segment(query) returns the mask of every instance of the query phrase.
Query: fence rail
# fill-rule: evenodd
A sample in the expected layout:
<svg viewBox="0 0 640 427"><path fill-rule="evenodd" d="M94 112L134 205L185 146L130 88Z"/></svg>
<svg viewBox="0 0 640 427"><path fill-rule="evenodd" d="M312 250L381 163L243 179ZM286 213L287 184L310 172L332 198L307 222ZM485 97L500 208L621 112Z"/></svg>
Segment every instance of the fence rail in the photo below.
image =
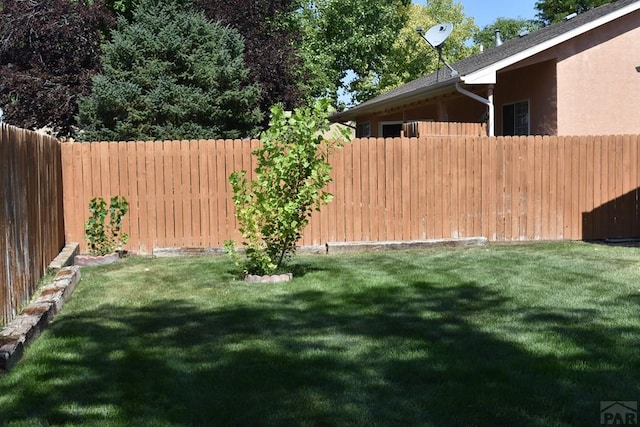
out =
<svg viewBox="0 0 640 427"><path fill-rule="evenodd" d="M56 256L64 245L64 224L63 219L61 153L60 145L56 139L0 123L0 255L0 324L10 321L22 305L30 299L51 260Z"/></svg>
<svg viewBox="0 0 640 427"><path fill-rule="evenodd" d="M640 136L565 137L441 137L390 139L356 139L331 155L333 181L328 190L336 196L330 204L314 215L300 243L304 245L316 245L337 241L370 241L454 238L484 236L493 241L594 239L618 237L639 237ZM66 230L68 241L82 241L89 200L95 196L125 195L131 204L124 226L131 237L126 249L140 253L152 253L155 248L178 247L221 247L226 239L239 239L227 176L236 169L252 170L255 166L251 153L260 141L228 140L224 141L187 141L62 144Z"/></svg>
<svg viewBox="0 0 640 427"><path fill-rule="evenodd" d="M456 122L444 122L422 121L410 121L402 124L403 136L408 138L412 137L421 138L419 137L442 136L487 136L486 123Z"/></svg>

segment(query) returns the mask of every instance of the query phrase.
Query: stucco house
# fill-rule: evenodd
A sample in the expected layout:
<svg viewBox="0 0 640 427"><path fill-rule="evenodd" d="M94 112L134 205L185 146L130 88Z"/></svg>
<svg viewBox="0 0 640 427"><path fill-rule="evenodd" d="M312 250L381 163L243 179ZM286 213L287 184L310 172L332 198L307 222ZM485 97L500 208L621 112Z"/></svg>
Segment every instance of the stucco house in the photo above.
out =
<svg viewBox="0 0 640 427"><path fill-rule="evenodd" d="M399 87L361 104L332 116L334 122L356 122L358 137L398 137L417 122L457 122L486 123L486 132L491 135L595 135L640 133L640 0L616 0L611 3L568 18L563 21L508 41L451 65L458 74L453 73L446 67ZM446 43L443 51L446 59Z"/></svg>

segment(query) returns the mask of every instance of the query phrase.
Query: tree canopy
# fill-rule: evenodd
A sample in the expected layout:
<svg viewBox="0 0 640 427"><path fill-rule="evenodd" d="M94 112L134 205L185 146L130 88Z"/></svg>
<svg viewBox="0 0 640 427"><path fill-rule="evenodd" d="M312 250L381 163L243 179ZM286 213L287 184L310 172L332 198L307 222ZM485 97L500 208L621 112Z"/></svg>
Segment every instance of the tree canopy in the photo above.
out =
<svg viewBox="0 0 640 427"><path fill-rule="evenodd" d="M104 45L102 59L103 73L94 77L92 93L80 101L79 123L83 131L79 137L86 140L134 140L212 138L236 138L256 135L262 116L257 106L261 90L249 82L248 71L243 62L243 45L241 36L235 30L207 20L203 14L194 12L177 0L143 0L134 8L131 22L121 17L112 35L112 40Z"/></svg>
<svg viewBox="0 0 640 427"><path fill-rule="evenodd" d="M436 50L429 47L416 31L417 26L421 26L426 30L438 23L448 22L454 24L454 30L443 46L443 55L448 62L454 62L464 58L473 53L473 47L467 46L464 42L471 38L477 29L472 19L465 16L462 5L451 0L432 0L426 6L415 4L409 6L406 21L393 45L382 72L378 80L377 93L382 92L410 81L437 70L441 64Z"/></svg>
<svg viewBox="0 0 640 427"><path fill-rule="evenodd" d="M365 101L385 91L435 70L438 65L438 54L429 48L416 32L416 26L430 27L438 22L450 22L454 24L454 31L447 43L447 60L454 61L469 55L474 49L465 45L465 41L473 36L476 29L472 19L465 17L462 5L454 0L432 0L425 5L415 4L402 0L389 0L374 2L359 0L320 0L308 2L302 12L304 39L302 53L318 88L326 90L325 94L335 97L340 91L350 95L354 102Z"/></svg>
<svg viewBox="0 0 640 427"><path fill-rule="evenodd" d="M298 0L237 0L232 2L225 0L196 0L196 5L211 21L218 21L235 29L243 36L245 44L245 62L250 71L250 79L261 87L260 109L267 119L271 105L278 103L289 109L301 105L309 97L302 82L307 79L301 72L301 59L298 53L298 48L300 41L300 22L297 18Z"/></svg>
<svg viewBox="0 0 640 427"><path fill-rule="evenodd" d="M406 21L410 0L382 0L373 2L360 0L309 0L303 6L301 13L303 33L302 53L308 72L314 76L315 91L324 90L324 95L336 97L340 88L345 89L352 94L355 100L362 101L372 96L370 91L362 91L359 85L382 72L399 33ZM354 77L351 83L347 83L343 80L350 74Z"/></svg>
<svg viewBox="0 0 640 427"><path fill-rule="evenodd" d="M346 94L356 104L435 70L440 65L436 51L428 47L414 30L419 25L426 29L439 22L453 22L455 30L444 46L444 58L452 63L471 54L480 45L493 46L495 29L499 27L504 41L516 36L524 28L534 32L537 27L609 2L605 0L539 0L536 4L540 21L500 18L479 32L472 19L465 16L460 0L430 0L423 5L404 0L240 0L233 2L218 0L23 0L4 0L0 12L0 104L8 121L27 128L50 126L61 135L69 134L76 124L86 127L84 135L103 138L163 138L172 135L248 135L256 132L256 125L264 127L270 106L280 103L286 110L298 107L314 98ZM158 23L150 24L151 8L166 8L173 20L157 16ZM178 10L191 16L187 21L175 18ZM84 96L81 113L77 101ZM120 14L116 28L113 15ZM467 44L472 37L476 46ZM92 80L104 67L104 72Z"/></svg>
<svg viewBox="0 0 640 427"><path fill-rule="evenodd" d="M567 16L573 13L581 13L593 8L609 3L613 0L540 0L535 3L535 8L539 11L537 17L546 24L549 24L561 21Z"/></svg>
<svg viewBox="0 0 640 427"><path fill-rule="evenodd" d="M113 21L102 1L34 0L29 1L3 0L0 10L0 107L4 110L5 120L20 127L34 129L48 127L54 134L65 136L71 133L78 110L77 101L79 96L90 93L91 77L100 70L100 43L102 39L102 30Z"/></svg>

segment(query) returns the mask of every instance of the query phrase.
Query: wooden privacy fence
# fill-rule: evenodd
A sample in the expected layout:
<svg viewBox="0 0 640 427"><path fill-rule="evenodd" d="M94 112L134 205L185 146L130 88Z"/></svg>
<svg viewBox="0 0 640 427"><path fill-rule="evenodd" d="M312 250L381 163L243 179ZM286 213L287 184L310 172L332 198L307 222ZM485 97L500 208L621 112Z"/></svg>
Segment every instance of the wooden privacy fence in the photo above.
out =
<svg viewBox="0 0 640 427"><path fill-rule="evenodd" d="M300 243L304 245L320 245L327 242L432 239L484 236L493 241L592 239L619 237L640 237L638 195L640 184L640 136L565 137L472 137L468 136L391 139L356 139L331 155L333 180L328 189L336 196L330 204L314 215ZM244 140L219 141L141 142L62 144L67 241L83 241L83 222L88 218L88 201L95 196L125 195L132 206L124 226L131 237L126 249L141 253L152 253L155 248L178 247L221 247L226 239L238 239L228 176L233 170L254 168L251 152L260 142Z"/></svg>
<svg viewBox="0 0 640 427"><path fill-rule="evenodd" d="M22 305L29 301L48 265L58 254L64 245L64 225L63 218L61 152L59 143L56 139L0 123L0 255L0 324L10 321Z"/></svg>

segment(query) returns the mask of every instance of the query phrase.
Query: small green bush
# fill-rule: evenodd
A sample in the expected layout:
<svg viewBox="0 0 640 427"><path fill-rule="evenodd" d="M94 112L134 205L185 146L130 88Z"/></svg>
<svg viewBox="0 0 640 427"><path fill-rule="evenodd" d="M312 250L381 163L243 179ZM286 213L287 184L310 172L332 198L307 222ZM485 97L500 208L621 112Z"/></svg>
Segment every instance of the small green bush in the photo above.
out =
<svg viewBox="0 0 640 427"><path fill-rule="evenodd" d="M124 197L116 196L111 198L109 208L102 197L96 197L91 200L89 204L89 209L91 215L85 224L85 239L89 245L89 254L98 256L112 253L121 248L128 240L128 235L122 231L122 221L128 210L128 202ZM109 218L107 224L107 215Z"/></svg>

